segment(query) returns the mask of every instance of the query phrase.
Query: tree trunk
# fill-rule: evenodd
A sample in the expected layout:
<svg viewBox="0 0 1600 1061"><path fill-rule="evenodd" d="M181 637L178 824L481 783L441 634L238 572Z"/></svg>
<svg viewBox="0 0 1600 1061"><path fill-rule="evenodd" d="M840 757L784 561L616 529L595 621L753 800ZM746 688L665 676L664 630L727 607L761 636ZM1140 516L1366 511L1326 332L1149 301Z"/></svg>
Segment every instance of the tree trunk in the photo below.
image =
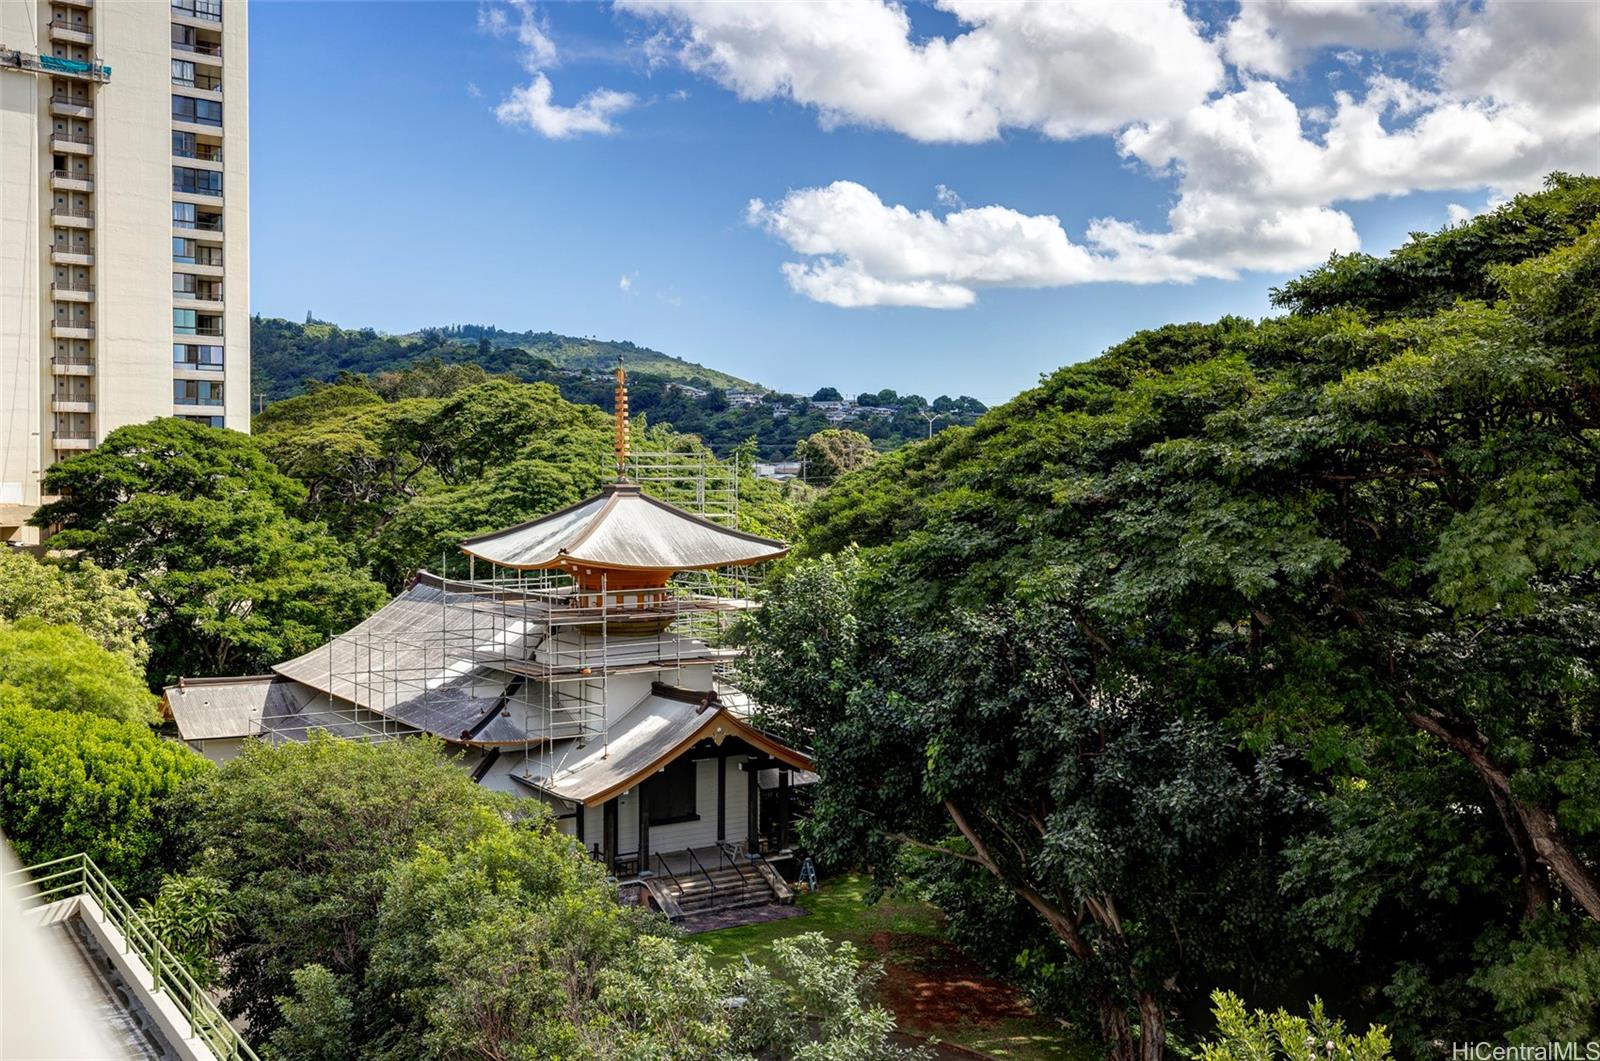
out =
<svg viewBox="0 0 1600 1061"><path fill-rule="evenodd" d="M1522 829L1534 854L1554 875L1571 896L1593 920L1600 921L1600 883L1567 843L1553 815L1543 807L1524 804L1512 795L1509 776L1491 761L1480 739L1460 733L1435 714L1424 714L1412 711L1405 716L1421 730L1439 738L1465 758L1478 772L1497 802L1503 800ZM1511 828L1514 845L1518 843L1518 830Z"/></svg>
<svg viewBox="0 0 1600 1061"><path fill-rule="evenodd" d="M1139 1061L1163 1061L1166 1035L1166 1015L1159 1001L1150 992L1140 991L1138 997L1141 1033L1139 1048Z"/></svg>
<svg viewBox="0 0 1600 1061"><path fill-rule="evenodd" d="M1033 887L1008 877L963 812L950 800L944 804L949 816L972 847L978 863L1033 907L1078 961L1093 964L1099 957L1079 928L1079 920ZM1141 992L1139 999L1141 1019L1141 1040L1135 1046L1127 1005L1108 995L1099 995L1095 998L1103 1040L1108 1048L1110 1061L1164 1061L1165 1015L1153 998Z"/></svg>
<svg viewBox="0 0 1600 1061"><path fill-rule="evenodd" d="M1540 863L1531 839L1508 795L1490 786L1489 791L1517 854L1522 879L1524 899L1524 919L1531 920L1550 907L1552 898L1545 869Z"/></svg>
<svg viewBox="0 0 1600 1061"><path fill-rule="evenodd" d="M1113 999L1101 999L1098 1004L1099 1019L1103 1041L1107 1045L1109 1061L1141 1061L1133 1040L1130 1022L1126 1008Z"/></svg>

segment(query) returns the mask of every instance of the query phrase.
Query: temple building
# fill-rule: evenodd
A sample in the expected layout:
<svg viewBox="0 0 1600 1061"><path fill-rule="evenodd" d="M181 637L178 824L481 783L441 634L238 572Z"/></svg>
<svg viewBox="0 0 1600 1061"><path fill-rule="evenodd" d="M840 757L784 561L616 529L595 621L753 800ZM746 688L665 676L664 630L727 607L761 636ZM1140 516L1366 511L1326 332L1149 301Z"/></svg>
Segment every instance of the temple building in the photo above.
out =
<svg viewBox="0 0 1600 1061"><path fill-rule="evenodd" d="M552 806L562 829L578 838L624 884L671 915L786 898L797 787L814 781L810 756L754 725L750 700L728 681L727 666L738 653L722 644L727 622L753 606L743 574L788 552L785 543L741 531L653 496L623 472L659 465L630 458L627 447L626 391L618 368L617 480L583 502L516 527L463 541L471 575L459 580L419 571L395 599L351 630L261 676L183 680L165 690L165 703L185 742L216 761L238 754L246 740L300 740L317 728L351 739L384 740L431 733L462 753L462 764L481 785L542 799Z"/></svg>

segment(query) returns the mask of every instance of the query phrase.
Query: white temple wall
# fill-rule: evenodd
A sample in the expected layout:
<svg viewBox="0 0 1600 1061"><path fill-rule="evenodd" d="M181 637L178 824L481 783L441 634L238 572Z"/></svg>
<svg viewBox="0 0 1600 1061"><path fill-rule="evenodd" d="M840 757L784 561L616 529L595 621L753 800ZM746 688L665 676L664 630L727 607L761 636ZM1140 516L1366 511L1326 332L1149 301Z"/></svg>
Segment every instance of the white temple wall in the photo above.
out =
<svg viewBox="0 0 1600 1061"><path fill-rule="evenodd" d="M650 827L650 847L652 852L669 852L691 847L707 847L716 844L717 820L717 765L724 762L727 773L725 840L735 844L747 836L747 804L746 775L738 766L748 757L730 756L724 760L712 759L699 760L696 764L696 806L697 820ZM636 788L620 797L618 811L618 851L629 852L638 849L638 812ZM585 823L585 844L592 849L594 843L603 843L603 820L601 807L589 808ZM565 832L572 829L573 823L570 819L562 823Z"/></svg>

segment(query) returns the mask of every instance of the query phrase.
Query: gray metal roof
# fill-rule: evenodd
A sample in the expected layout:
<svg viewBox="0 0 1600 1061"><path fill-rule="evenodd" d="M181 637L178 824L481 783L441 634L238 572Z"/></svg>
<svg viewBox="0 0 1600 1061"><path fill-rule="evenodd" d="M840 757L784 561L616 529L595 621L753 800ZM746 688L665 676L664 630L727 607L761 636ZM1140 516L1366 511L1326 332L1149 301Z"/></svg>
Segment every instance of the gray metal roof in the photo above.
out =
<svg viewBox="0 0 1600 1061"><path fill-rule="evenodd" d="M273 669L283 677L418 729L452 740L470 739L485 743L516 743L526 739L521 727L495 710L513 678L495 664L524 660L542 631L539 624L465 583L451 582L423 572L403 593L345 634Z"/></svg>
<svg viewBox="0 0 1600 1061"><path fill-rule="evenodd" d="M536 569L576 565L639 570L680 571L749 564L781 557L789 548L782 542L727 528L642 493L635 483L616 483L606 486L599 495L548 516L509 529L464 540L462 550L506 568Z"/></svg>
<svg viewBox="0 0 1600 1061"><path fill-rule="evenodd" d="M165 700L184 741L249 737L262 733L262 718L269 700L273 701L272 713L287 712L285 684L274 675L235 677L187 679L180 685L167 686L164 691Z"/></svg>
<svg viewBox="0 0 1600 1061"><path fill-rule="evenodd" d="M706 738L718 742L734 736L804 771L814 768L808 756L755 729L719 703L714 693L667 688L658 683L629 712L610 726L608 740L592 739L586 748L577 749L553 770L536 760L513 778L560 799L591 805L599 804L647 777Z"/></svg>

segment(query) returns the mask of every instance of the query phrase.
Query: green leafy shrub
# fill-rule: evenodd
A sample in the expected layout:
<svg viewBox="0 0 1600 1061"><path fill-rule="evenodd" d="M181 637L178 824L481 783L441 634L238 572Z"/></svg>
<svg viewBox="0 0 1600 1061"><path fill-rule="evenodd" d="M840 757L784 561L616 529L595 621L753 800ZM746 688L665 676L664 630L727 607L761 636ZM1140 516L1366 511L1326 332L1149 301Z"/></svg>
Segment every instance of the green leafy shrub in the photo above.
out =
<svg viewBox="0 0 1600 1061"><path fill-rule="evenodd" d="M86 852L130 897L154 893L164 872L182 867L184 849L176 832L172 797L189 781L209 774L212 765L183 745L158 738L146 725L118 722L90 715L44 710L28 706L15 691L0 687L0 827L25 864Z"/></svg>
<svg viewBox="0 0 1600 1061"><path fill-rule="evenodd" d="M1201 1042L1197 1056L1204 1061L1385 1061L1391 1056L1389 1039L1382 1027L1374 1026L1362 1035L1347 1033L1342 1022L1327 1016L1320 998L1312 1002L1308 1017L1292 1015L1282 1008L1272 1012L1247 1009L1242 1000L1231 992L1219 991L1212 993L1213 1013L1217 1025L1216 1038Z"/></svg>
<svg viewBox="0 0 1600 1061"><path fill-rule="evenodd" d="M52 625L31 616L13 623L0 621L0 683L16 689L24 702L38 708L95 715L118 721L152 723L157 717L157 698L147 690L143 676L127 656L109 651L84 631L72 626Z"/></svg>

